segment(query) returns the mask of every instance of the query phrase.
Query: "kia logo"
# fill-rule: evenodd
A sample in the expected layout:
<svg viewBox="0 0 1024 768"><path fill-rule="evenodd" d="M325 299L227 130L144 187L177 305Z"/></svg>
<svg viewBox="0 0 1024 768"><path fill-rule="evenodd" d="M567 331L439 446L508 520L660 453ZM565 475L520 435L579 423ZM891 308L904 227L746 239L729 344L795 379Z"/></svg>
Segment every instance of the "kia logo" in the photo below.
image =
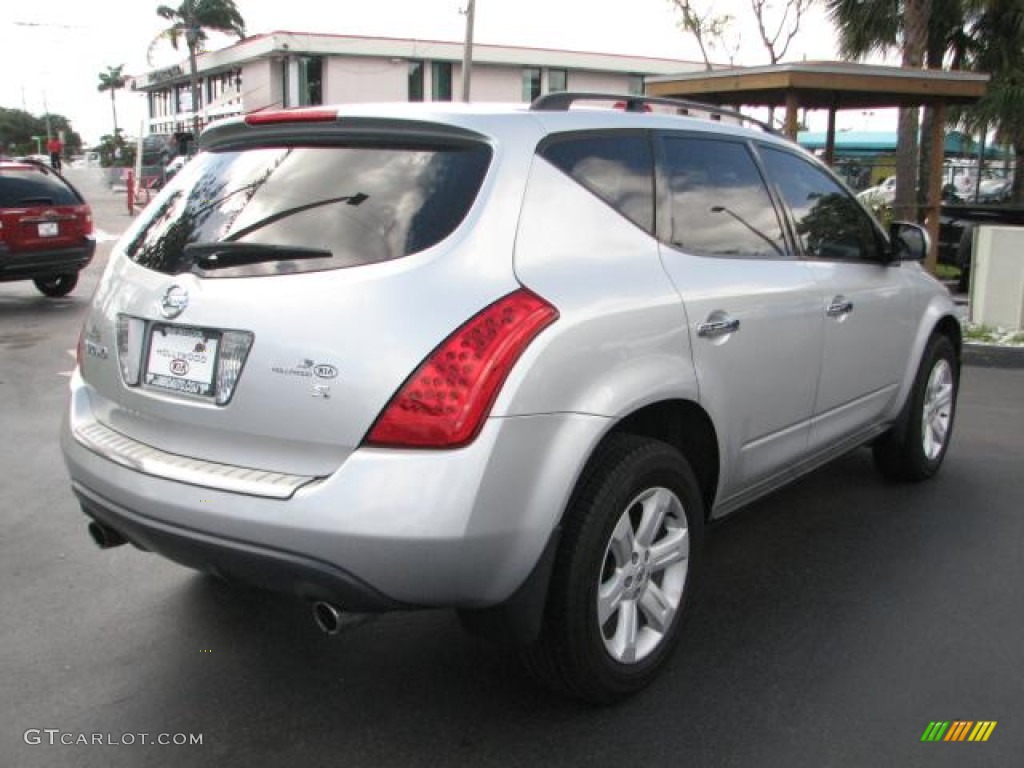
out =
<svg viewBox="0 0 1024 768"><path fill-rule="evenodd" d="M187 374L189 370L189 364L185 359L177 358L170 361L169 368L172 373L177 376L183 376Z"/></svg>
<svg viewBox="0 0 1024 768"><path fill-rule="evenodd" d="M162 314L169 319L177 317L187 308L189 301L189 296L186 289L178 285L171 285L164 293L160 301L159 307Z"/></svg>
<svg viewBox="0 0 1024 768"><path fill-rule="evenodd" d="M337 377L338 371L335 366L327 364L319 364L314 367L313 372L318 378L327 379L332 379Z"/></svg>

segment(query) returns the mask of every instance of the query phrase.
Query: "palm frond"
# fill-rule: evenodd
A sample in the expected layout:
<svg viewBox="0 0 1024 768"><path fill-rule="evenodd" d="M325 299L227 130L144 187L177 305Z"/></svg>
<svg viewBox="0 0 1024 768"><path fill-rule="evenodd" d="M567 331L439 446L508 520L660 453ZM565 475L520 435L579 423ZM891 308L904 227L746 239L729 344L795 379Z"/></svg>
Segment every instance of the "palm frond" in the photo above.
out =
<svg viewBox="0 0 1024 768"><path fill-rule="evenodd" d="M898 45L902 32L902 3L898 0L826 0L827 11L838 31L841 56L845 59L862 59L874 53L887 53Z"/></svg>
<svg viewBox="0 0 1024 768"><path fill-rule="evenodd" d="M150 43L147 48L147 61L152 67L154 53L160 44L165 41L169 43L176 50L178 49L180 40L184 38L184 27L179 23L160 32Z"/></svg>

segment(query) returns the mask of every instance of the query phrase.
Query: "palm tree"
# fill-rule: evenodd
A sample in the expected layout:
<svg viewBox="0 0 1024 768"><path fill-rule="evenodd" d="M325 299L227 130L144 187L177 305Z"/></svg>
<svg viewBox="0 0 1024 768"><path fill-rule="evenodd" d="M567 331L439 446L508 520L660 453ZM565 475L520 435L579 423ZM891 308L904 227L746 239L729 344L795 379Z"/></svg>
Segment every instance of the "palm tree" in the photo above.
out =
<svg viewBox="0 0 1024 768"><path fill-rule="evenodd" d="M1015 158L1015 167L1011 198L1015 204L1024 204L1024 96L1024 0L986 0L972 30L972 36L976 44L969 61L978 69L992 73L987 93L978 104L969 111L968 124L996 125L1001 139L1013 147Z"/></svg>
<svg viewBox="0 0 1024 768"><path fill-rule="evenodd" d="M1017 160L1013 200L1024 204L1024 111L1020 106L1024 101L1024 0L932 0L932 10L928 23L926 62L927 68L974 69L991 73L992 77L987 94L977 106L964 111L954 111L953 117L969 127L977 128L992 124L998 125L1002 136L1014 147ZM845 58L862 58L872 53L886 53L897 49L904 38L904 3L899 0L826 0L830 14L839 31L841 55ZM930 139L931 109L926 109L922 137L922 149ZM927 182L927 163L921 163L921 186L925 189Z"/></svg>
<svg viewBox="0 0 1024 768"><path fill-rule="evenodd" d="M99 72L99 80L98 91L101 92L109 91L111 99L112 107L114 131L115 137L118 133L117 118L115 95L116 90L126 87L127 77L122 74L124 64L113 67L108 65L106 72Z"/></svg>
<svg viewBox="0 0 1024 768"><path fill-rule="evenodd" d="M201 43L207 39L207 29L235 35L242 40L245 36L244 21L233 0L183 0L177 8L161 4L156 10L157 15L171 22L171 26L161 32L150 47L150 53L156 43L165 38L177 50L179 41L184 39L189 53L190 81L192 97L193 125L193 137L199 137L199 81L196 58Z"/></svg>

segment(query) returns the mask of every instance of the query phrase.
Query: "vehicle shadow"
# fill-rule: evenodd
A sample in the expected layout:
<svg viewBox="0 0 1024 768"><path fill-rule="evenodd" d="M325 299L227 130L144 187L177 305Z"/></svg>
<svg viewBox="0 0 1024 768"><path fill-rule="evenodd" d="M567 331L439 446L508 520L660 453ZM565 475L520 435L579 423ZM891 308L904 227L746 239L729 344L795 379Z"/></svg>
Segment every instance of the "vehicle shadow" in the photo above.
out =
<svg viewBox="0 0 1024 768"><path fill-rule="evenodd" d="M936 574L924 558L953 558L967 530L951 512L979 491L985 474L951 468L931 484L895 486L878 478L867 451L858 451L713 528L709 536L704 580L677 656L665 674L648 691L614 708L589 707L554 696L528 681L512 653L483 645L463 634L451 612L392 613L330 639L315 628L308 606L294 600L228 585L206 576L189 577L159 608L173 634L148 661L144 694L132 701L136 717L206 734L204 752L223 765L249 765L273 754L353 765L668 765L680 754L696 765L748 765L766 755L803 754L792 766L871 760L881 742L890 756L914 747L929 715L926 704L943 698L927 683L916 707L875 685L878 674L900 677L911 690L932 679L950 647L939 635L950 630L948 615L928 601L957 574ZM869 730L872 740L854 740L841 731L852 721ZM812 721L819 730L813 737L805 732ZM917 764L909 751L902 765Z"/></svg>

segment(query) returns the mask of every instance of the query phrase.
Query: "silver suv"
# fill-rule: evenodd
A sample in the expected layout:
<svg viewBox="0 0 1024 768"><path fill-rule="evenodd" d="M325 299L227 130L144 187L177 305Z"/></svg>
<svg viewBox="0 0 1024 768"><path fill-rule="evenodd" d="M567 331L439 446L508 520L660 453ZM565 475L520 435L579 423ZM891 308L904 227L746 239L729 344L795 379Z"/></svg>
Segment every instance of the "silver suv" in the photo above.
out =
<svg viewBox="0 0 1024 768"><path fill-rule="evenodd" d="M885 476L919 481L938 471L951 438L959 370L960 330L948 293L919 266L927 245L921 228L899 223L887 234L825 167L773 132L734 125L727 111L707 108L719 120L665 113L658 100L619 97L626 109L601 109L594 94L557 94L528 106L378 105L261 113L216 124L204 133L201 151L157 197L115 247L84 326L62 442L74 490L102 548L126 542L226 579L291 593L309 601L320 628L334 634L350 613L431 607L455 607L469 630L516 642L536 676L572 695L598 702L614 700L644 687L666 663L698 574L704 526L851 449L869 444Z"/></svg>

